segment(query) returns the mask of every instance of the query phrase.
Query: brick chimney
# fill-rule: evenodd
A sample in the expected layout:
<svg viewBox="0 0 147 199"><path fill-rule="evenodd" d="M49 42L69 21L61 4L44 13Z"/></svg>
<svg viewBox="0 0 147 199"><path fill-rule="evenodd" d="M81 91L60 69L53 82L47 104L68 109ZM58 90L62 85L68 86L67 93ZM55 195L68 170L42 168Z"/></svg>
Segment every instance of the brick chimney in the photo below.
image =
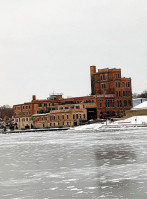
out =
<svg viewBox="0 0 147 199"><path fill-rule="evenodd" d="M36 95L32 95L32 100L36 100Z"/></svg>

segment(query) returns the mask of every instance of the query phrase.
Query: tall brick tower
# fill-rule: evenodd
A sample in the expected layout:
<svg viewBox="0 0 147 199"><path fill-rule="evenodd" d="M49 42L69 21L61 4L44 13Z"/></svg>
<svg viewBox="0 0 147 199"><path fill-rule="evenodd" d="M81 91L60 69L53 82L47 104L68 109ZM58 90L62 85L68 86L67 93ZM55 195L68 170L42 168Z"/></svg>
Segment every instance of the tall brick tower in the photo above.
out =
<svg viewBox="0 0 147 199"><path fill-rule="evenodd" d="M95 92L94 89L94 74L96 74L96 66L90 66L90 70L91 84L91 93L93 96Z"/></svg>

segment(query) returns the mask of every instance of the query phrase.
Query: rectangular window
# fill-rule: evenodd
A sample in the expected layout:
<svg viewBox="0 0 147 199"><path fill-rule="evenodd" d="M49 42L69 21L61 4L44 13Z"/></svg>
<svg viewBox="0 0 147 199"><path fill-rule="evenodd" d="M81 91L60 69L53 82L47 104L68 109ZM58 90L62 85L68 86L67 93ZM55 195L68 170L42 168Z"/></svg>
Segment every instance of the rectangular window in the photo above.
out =
<svg viewBox="0 0 147 199"><path fill-rule="evenodd" d="M128 100L128 106L131 106L131 100Z"/></svg>
<svg viewBox="0 0 147 199"><path fill-rule="evenodd" d="M80 109L80 106L76 106L76 109Z"/></svg>
<svg viewBox="0 0 147 199"><path fill-rule="evenodd" d="M78 119L78 114L76 114L76 119Z"/></svg>
<svg viewBox="0 0 147 199"><path fill-rule="evenodd" d="M75 115L73 113L73 119L75 119Z"/></svg>

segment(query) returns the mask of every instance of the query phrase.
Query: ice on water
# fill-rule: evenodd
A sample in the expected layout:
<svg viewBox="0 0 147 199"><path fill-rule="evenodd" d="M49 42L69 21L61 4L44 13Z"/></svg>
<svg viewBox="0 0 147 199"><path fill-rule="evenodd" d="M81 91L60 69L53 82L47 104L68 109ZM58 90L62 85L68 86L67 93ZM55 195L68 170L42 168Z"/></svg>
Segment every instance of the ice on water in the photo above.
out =
<svg viewBox="0 0 147 199"><path fill-rule="evenodd" d="M92 126L83 127L83 129L72 129L68 131L54 132L48 132L13 134L0 135L0 157L1 161L0 168L0 198L5 199L57 199L62 198L66 199L75 198L94 199L103 198L112 199L116 198L143 199L147 198L147 129L130 130L110 132L98 132L96 124Z"/></svg>

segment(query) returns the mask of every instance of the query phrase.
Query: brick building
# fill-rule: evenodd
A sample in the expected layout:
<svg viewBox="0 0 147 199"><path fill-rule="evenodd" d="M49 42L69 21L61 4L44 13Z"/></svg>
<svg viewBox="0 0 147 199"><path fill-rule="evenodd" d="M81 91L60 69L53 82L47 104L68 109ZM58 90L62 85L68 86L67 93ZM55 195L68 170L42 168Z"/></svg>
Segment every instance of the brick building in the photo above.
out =
<svg viewBox="0 0 147 199"><path fill-rule="evenodd" d="M79 125L89 120L94 119L100 119L114 117L121 117L125 115L125 111L132 108L132 97L131 78L125 78L121 77L121 69L100 69L96 73L96 66L90 66L91 82L91 95L89 96L70 98L64 99L61 94L52 94L49 98L42 100L38 100L34 94L31 102L17 105L13 105L13 111L15 122L17 124L17 128L21 129L30 128L38 128L70 126L74 126Z"/></svg>

